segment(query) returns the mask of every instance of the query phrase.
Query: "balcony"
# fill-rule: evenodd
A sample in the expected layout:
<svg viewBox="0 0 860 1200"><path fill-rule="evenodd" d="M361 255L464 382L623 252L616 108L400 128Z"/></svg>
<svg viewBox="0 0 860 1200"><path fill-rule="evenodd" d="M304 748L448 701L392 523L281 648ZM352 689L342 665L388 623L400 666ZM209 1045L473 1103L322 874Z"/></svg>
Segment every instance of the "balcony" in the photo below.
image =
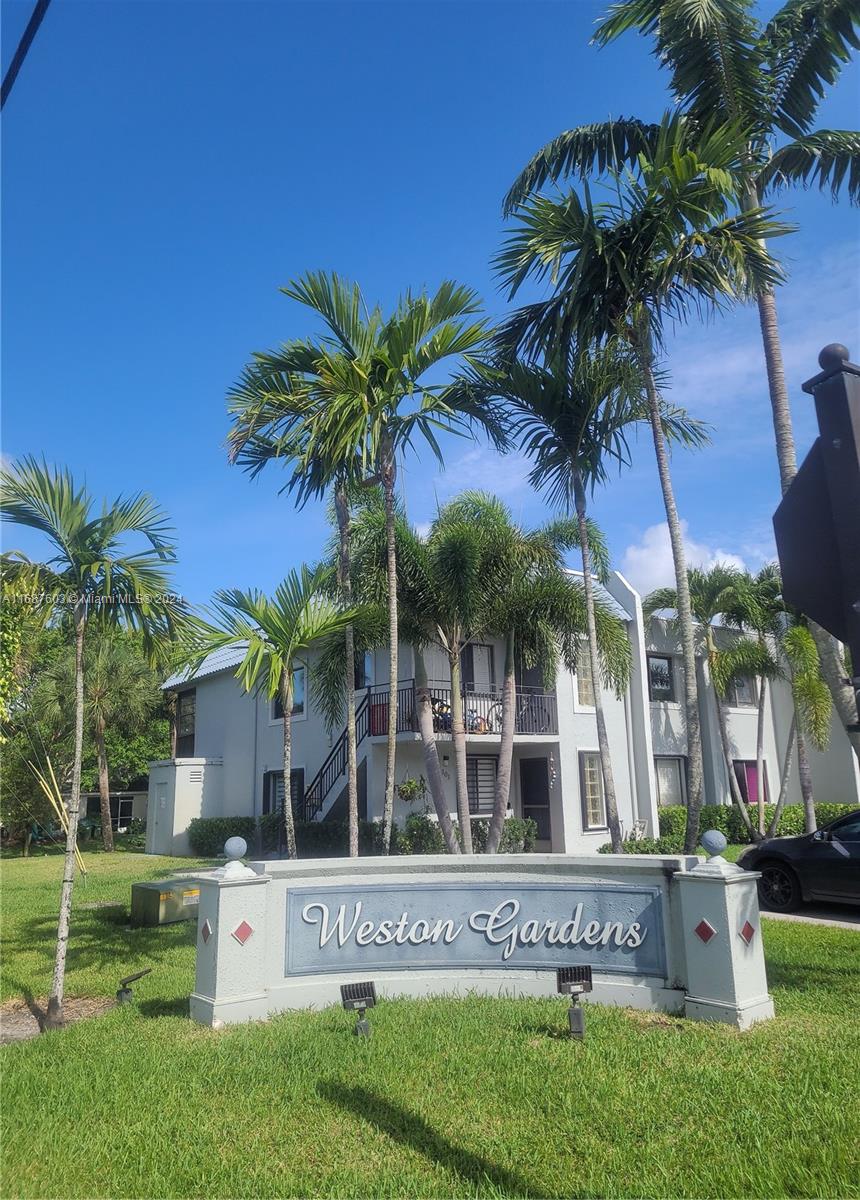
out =
<svg viewBox="0 0 860 1200"><path fill-rule="evenodd" d="M558 735L557 699L555 694L528 687L518 687L516 693L514 733L518 735ZM477 690L470 687L463 692L464 723L467 737L500 736L502 723L502 695L499 689ZM358 730L359 737L387 735L389 696L388 684L369 688L367 706L362 715L367 722L367 731ZM430 681L429 687L434 718L434 732L443 735L452 733L451 687L449 683ZM418 733L415 686L414 680L401 682L397 690L397 733Z"/></svg>

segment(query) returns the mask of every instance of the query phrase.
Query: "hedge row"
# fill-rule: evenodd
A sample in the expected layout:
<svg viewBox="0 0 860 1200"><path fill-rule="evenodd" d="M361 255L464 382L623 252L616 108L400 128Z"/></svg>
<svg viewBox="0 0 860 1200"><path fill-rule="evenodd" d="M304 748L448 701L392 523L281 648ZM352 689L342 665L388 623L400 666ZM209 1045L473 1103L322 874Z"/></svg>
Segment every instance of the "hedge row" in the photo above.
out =
<svg viewBox="0 0 860 1200"><path fill-rule="evenodd" d="M700 827L702 831L716 829L723 833L729 842L734 844L747 843L750 839L740 815L734 805L704 805L701 811ZM687 809L682 806L671 806L659 809L659 827L661 838L673 838L683 842L686 825ZM804 809L802 804L792 804L784 807L777 832L781 836L794 836L803 834L805 830ZM846 804L815 803L816 820L819 827L853 810L854 806ZM766 828L769 828L775 812L775 805L765 805ZM757 822L757 806L751 805L749 809L750 820Z"/></svg>
<svg viewBox="0 0 860 1200"><path fill-rule="evenodd" d="M258 824L254 817L193 818L189 826L189 841L192 851L202 857L215 857L222 854L225 841L232 836L241 836L248 843L251 853L255 852ZM348 822L321 821L317 822L295 822L297 852L301 858L343 857L348 855ZM445 853L445 845L438 823L421 814L409 814L402 828L396 825L392 828L391 853L400 855ZM509 818L504 825L500 847L500 853L528 852L533 849L537 831L534 821ZM259 832L263 853L277 851L283 844L282 814L266 814L259 819ZM380 854L382 845L382 822L360 821L359 826L359 853L363 856ZM485 849L489 825L489 820L477 820L471 826L474 851L480 853Z"/></svg>

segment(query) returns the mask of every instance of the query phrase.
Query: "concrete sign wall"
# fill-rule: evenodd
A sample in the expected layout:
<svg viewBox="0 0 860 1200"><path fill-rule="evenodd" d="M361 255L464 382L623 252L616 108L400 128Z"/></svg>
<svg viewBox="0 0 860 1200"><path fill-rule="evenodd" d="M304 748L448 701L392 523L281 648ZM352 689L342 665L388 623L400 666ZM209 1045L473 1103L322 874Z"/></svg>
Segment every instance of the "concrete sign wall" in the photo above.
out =
<svg viewBox="0 0 860 1200"><path fill-rule="evenodd" d="M338 1003L340 983L372 978L380 995L468 994L555 995L555 967L590 964L594 973L594 1001L676 1012L703 1019L719 1019L743 1028L773 1014L764 971L755 876L715 858L707 863L695 857L518 855L445 857L376 858L235 864L201 879L196 982L191 1001L191 1015L207 1024L263 1018L279 1010Z"/></svg>

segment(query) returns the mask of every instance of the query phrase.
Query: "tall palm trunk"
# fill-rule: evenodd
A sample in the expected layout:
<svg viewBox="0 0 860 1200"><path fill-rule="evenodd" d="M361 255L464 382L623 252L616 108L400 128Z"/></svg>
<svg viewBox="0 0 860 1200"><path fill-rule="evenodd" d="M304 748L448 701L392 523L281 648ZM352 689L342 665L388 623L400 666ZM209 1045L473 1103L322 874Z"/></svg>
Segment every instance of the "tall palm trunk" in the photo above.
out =
<svg viewBox="0 0 860 1200"><path fill-rule="evenodd" d="M497 853L500 844L510 795L513 750L516 720L516 688L515 633L511 628L506 635L504 674L502 689L500 742L493 810L487 837L486 853Z"/></svg>
<svg viewBox="0 0 860 1200"><path fill-rule="evenodd" d="M676 582L676 610L680 627L684 668L684 686L688 749L688 809L684 849L686 853L694 853L698 840L700 813L703 801L703 774L700 721L696 672L695 637L683 536L676 506L660 412L660 403L653 372L653 355L649 328L639 342L639 355L644 374L655 453L669 532Z"/></svg>
<svg viewBox="0 0 860 1200"><path fill-rule="evenodd" d="M395 499L396 465L393 450L389 444L384 448L381 472L384 498L386 533L387 579L389 622L389 692L386 769L383 815L383 853L387 855L390 851L391 832L393 817L395 777L398 701L398 609L395 522Z"/></svg>
<svg viewBox="0 0 860 1200"><path fill-rule="evenodd" d="M452 738L455 766L457 808L463 854L473 854L467 783L466 745L459 641L455 640L454 644L456 652L449 652L451 687L451 714Z"/></svg>
<svg viewBox="0 0 860 1200"><path fill-rule="evenodd" d="M797 714L796 709L793 713L782 766L780 790L772 820L767 831L768 839L776 836L783 809L787 798L791 769L792 755L798 732Z"/></svg>
<svg viewBox="0 0 860 1200"><path fill-rule="evenodd" d="M63 1006L65 972L75 871L75 853L80 812L84 711L84 671L83 658L85 630L87 614L85 602L81 601L75 608L74 617L75 647L75 710L74 755L70 797L68 807L68 820L54 969L44 1029L59 1028L64 1025Z"/></svg>
<svg viewBox="0 0 860 1200"><path fill-rule="evenodd" d="M99 714L95 722L95 737L97 756L98 779L103 847L106 852L112 852L114 848L113 830L110 807L109 769L105 741L105 721Z"/></svg>
<svg viewBox="0 0 860 1200"><path fill-rule="evenodd" d="M714 687L718 728L725 769L731 798L742 820L751 841L758 841L758 835L749 816L748 807L743 799L734 769L722 698ZM712 629L707 626L706 633L708 657L713 679L713 664L717 652Z"/></svg>
<svg viewBox="0 0 860 1200"><path fill-rule="evenodd" d="M798 726L797 740L799 779L804 810L805 832L809 835L817 830L817 820L815 812L813 786L806 739L802 731Z"/></svg>
<svg viewBox="0 0 860 1200"><path fill-rule="evenodd" d="M292 715L293 699L292 664L287 662L284 667L281 680L281 697L283 712L283 764L284 808L283 813L287 852L287 858L297 859L297 853L291 784Z"/></svg>
<svg viewBox="0 0 860 1200"><path fill-rule="evenodd" d="M579 534L585 596L588 646L598 741L607 818L613 852L621 854L623 847L605 716L602 699L601 676L597 637L594 594L589 537L586 516L586 496L581 474L575 469L573 475L575 505Z"/></svg>
<svg viewBox="0 0 860 1200"><path fill-rule="evenodd" d="M449 853L460 854L460 847L450 816L438 751L438 746L435 733L431 698L424 655L420 647L415 647L415 680L418 729L421 738L428 784L441 831Z"/></svg>
<svg viewBox="0 0 860 1200"><path fill-rule="evenodd" d="M765 790L764 763L764 736L767 680L766 676L761 676L758 701L756 749L757 793L758 827L759 833L763 837L766 831L765 810L766 795Z"/></svg>
<svg viewBox="0 0 860 1200"><path fill-rule="evenodd" d="M797 470L796 452L793 433L790 406L784 371L774 291L768 289L756 295L763 344L782 493L786 491Z"/></svg>
<svg viewBox="0 0 860 1200"><path fill-rule="evenodd" d="M347 747L347 781L349 840L349 857L358 857L358 829L357 745L355 699L355 653L353 625L351 621L346 627L344 633L346 666L344 684L346 712ZM339 484L335 490L335 505L339 535L338 584L342 603L348 610L352 605L350 510L345 485Z"/></svg>

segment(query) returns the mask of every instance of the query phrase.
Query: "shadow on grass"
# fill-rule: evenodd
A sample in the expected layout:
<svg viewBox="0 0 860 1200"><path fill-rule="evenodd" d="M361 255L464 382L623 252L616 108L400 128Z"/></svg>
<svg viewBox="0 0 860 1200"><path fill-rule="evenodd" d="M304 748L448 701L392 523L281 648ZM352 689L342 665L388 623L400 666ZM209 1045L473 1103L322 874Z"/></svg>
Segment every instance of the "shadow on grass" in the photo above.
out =
<svg viewBox="0 0 860 1200"><path fill-rule="evenodd" d="M169 998L165 997L142 1000L136 1003L136 1008L141 1015L147 1018L174 1017L189 1018L189 997L184 995Z"/></svg>
<svg viewBox="0 0 860 1200"><path fill-rule="evenodd" d="M109 966L117 981L142 960L154 967L178 946L195 944L197 928L195 920L167 926L130 928L126 908L112 907L88 910L73 910L72 925L67 957L67 969L69 973L82 968ZM33 918L16 924L16 936L7 938L7 954L11 958L17 950L37 953L47 961L52 962L56 945L56 917L52 915Z"/></svg>
<svg viewBox="0 0 860 1200"><path fill-rule="evenodd" d="M332 1080L317 1085L317 1091L325 1099L352 1113L395 1141L410 1147L476 1187L489 1184L507 1197L544 1196L544 1190L513 1173L448 1141L422 1118L385 1098L362 1087L351 1087Z"/></svg>

